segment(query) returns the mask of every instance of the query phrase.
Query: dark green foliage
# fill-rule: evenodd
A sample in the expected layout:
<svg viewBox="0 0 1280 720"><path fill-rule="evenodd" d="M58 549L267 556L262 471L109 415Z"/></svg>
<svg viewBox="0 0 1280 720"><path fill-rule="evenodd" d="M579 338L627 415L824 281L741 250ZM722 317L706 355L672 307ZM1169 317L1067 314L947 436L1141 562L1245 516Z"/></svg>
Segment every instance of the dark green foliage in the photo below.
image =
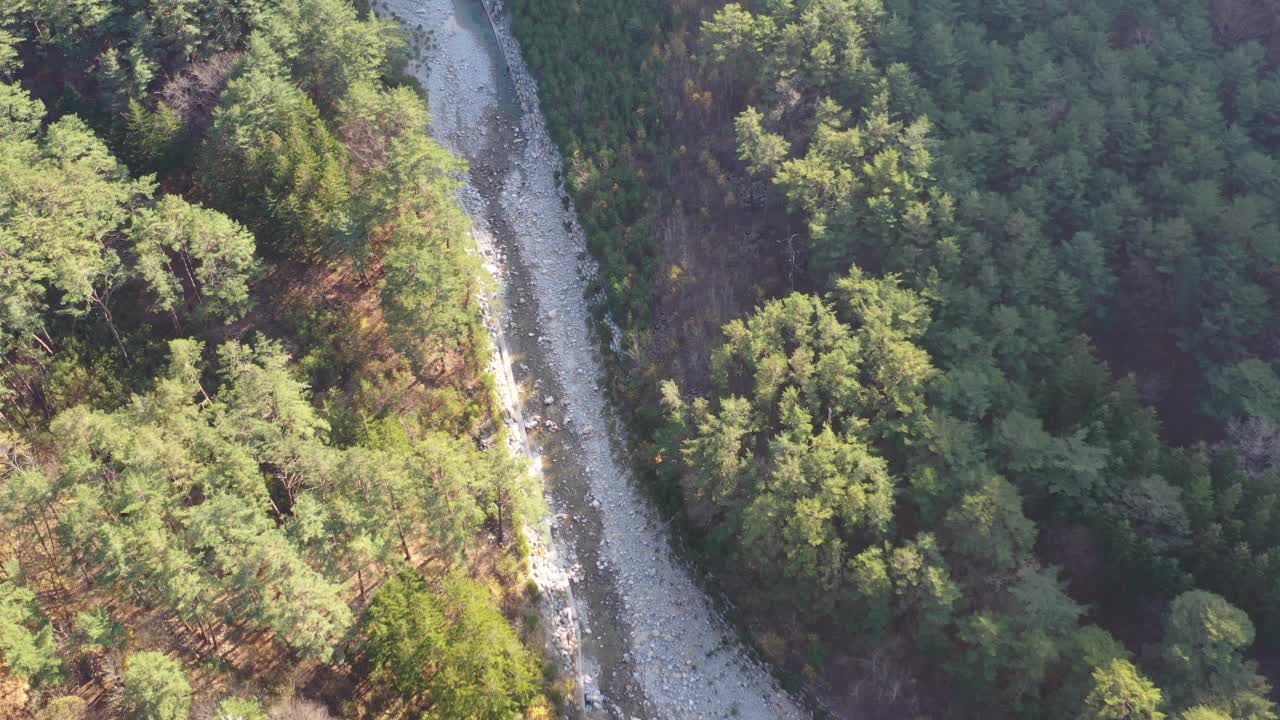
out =
<svg viewBox="0 0 1280 720"><path fill-rule="evenodd" d="M516 2L516 30L541 76L548 112L589 227L603 218L605 241L592 246L612 284L609 305L625 334L651 342L628 346L628 399L647 391L649 367L672 367L684 384L712 395L691 402L669 384L661 389L672 420L657 431L638 428L657 447L657 475L679 490L694 528L745 578L737 595L773 630L793 621L843 649L868 638L912 638L915 650L951 653L948 712L960 716L1188 717L1271 712L1207 699L1187 705L1163 669L1143 656L1141 668L1108 636L1074 626L1082 609L1065 593L1088 596L1093 621L1109 626L1133 621L1198 583L1228 596L1254 616L1268 645L1280 636L1275 265L1280 239L1274 57L1227 34L1243 25L1260 28L1271 21L1242 18L1244 3L1125 3L1106 0L1046 5L885 0L884 2L648 3L580 9L573 2ZM652 206L731 246L718 258L776 243L803 247L789 258L807 273L760 258L749 277L676 277L694 244L665 234L658 267L671 266L673 287L682 281L765 295L761 311L724 326L725 344L713 352L681 323L653 324L621 309L646 302L648 285L629 285L633 265L617 262L636 220L602 213L615 189L581 181L640 144L615 116L634 105L629 79L656 74L654 155L636 155L634 164L663 169L651 177ZM825 495L829 483L780 482L781 477L821 478L808 463L853 437L895 479L880 537L857 536L859 500ZM939 566L951 568L930 631L903 619L901 573L931 556L895 534L932 539ZM770 181L763 208L726 205L679 215L689 188L737 186L745 174ZM770 279L779 286L831 290L838 320L853 331L817 332L828 327L815 295L769 300ZM656 354L693 342L706 366L671 363ZM928 300L912 317L884 289L914 293ZM652 51L638 58L613 49L634 44L640 29ZM593 122L561 109L590 98ZM1041 558L1067 559L1064 584ZM696 166L678 160L688 148L706 147ZM829 638L832 611L850 633ZM840 382L820 385L821 361ZM841 479L862 477L835 461Z"/></svg>
<svg viewBox="0 0 1280 720"><path fill-rule="evenodd" d="M901 624L921 651L928 655L938 656L947 650L947 631L954 619L961 596L961 588L951 577L945 560L942 556L933 537L929 535L922 535L893 550L889 560L889 571L894 590L897 611Z"/></svg>
<svg viewBox="0 0 1280 720"><path fill-rule="evenodd" d="M1271 365L1254 357L1217 370L1210 377L1210 397L1207 403L1208 411L1225 424L1229 421L1250 418L1261 418L1280 423L1280 377Z"/></svg>
<svg viewBox="0 0 1280 720"><path fill-rule="evenodd" d="M884 547L868 547L848 561L847 571L849 576L849 597L844 600L843 610L852 621L854 630L874 642L880 639L889 628L893 617L893 584L889 574L888 555Z"/></svg>
<svg viewBox="0 0 1280 720"><path fill-rule="evenodd" d="M463 355L469 363L478 363L486 352L477 307L483 288L478 256L472 250L468 221L452 199L457 176L465 168L437 145L419 134L407 133L386 147L384 165L371 175L367 189L372 215L388 223L381 229L387 231L382 292L383 309L392 342L409 359L420 378L428 379L442 372L451 355Z"/></svg>
<svg viewBox="0 0 1280 720"><path fill-rule="evenodd" d="M1069 598L1055 572L1026 568L1010 581L1007 590L994 598L993 609L982 610L958 622L956 632L960 651L945 664L958 681L957 690L974 707L993 713L1012 708L1017 714L1041 712L1045 689L1053 668L1061 659L1061 649L1073 633L1082 608Z"/></svg>
<svg viewBox="0 0 1280 720"><path fill-rule="evenodd" d="M1162 652L1172 698L1181 707L1206 706L1221 709L1232 717L1247 720L1260 720L1278 717L1273 704L1268 697L1271 688L1256 672L1256 666L1242 654L1254 641L1254 628L1246 614L1217 595L1202 591L1191 591L1178 596L1171 605L1167 619Z"/></svg>
<svg viewBox="0 0 1280 720"><path fill-rule="evenodd" d="M735 535L746 563L790 594L803 593L813 610L832 611L848 582L844 577L854 556L891 534L894 479L875 445L876 439L907 431L919 421L920 384L933 372L927 357L911 344L903 327L920 322L918 300L909 294L899 297L891 281L879 283L854 275L844 289L849 314L857 321L856 329L842 323L831 308L818 299L796 295L768 304L746 322L736 321L724 329L729 341L714 353L712 364L719 394L714 403L700 398L686 405L673 384L666 387L666 403L686 435L672 453L684 461L692 511L714 519ZM854 567L859 575L880 576L869 555ZM859 602L883 603L873 597Z"/></svg>
<svg viewBox="0 0 1280 720"><path fill-rule="evenodd" d="M1049 696L1046 710L1050 718L1075 718L1097 685L1094 673L1116 661L1128 661L1131 655L1120 643L1105 630L1094 625L1086 625L1078 628L1060 644L1060 657L1055 670L1060 678L1059 686Z"/></svg>
<svg viewBox="0 0 1280 720"><path fill-rule="evenodd" d="M158 102L154 111L148 111L137 99L130 99L126 130L128 153L131 166L137 171L150 171L165 172L173 170L179 163L183 152L182 141L186 139L182 119L164 102Z"/></svg>
<svg viewBox="0 0 1280 720"><path fill-rule="evenodd" d="M429 591L424 581L414 573L403 573L385 584L377 593L368 613L368 638L370 658L377 670L388 675L399 692L409 698L420 696L428 691L440 660L444 655L448 622L440 606L440 599Z"/></svg>
<svg viewBox="0 0 1280 720"><path fill-rule="evenodd" d="M947 513L943 521L947 546L951 553L962 560L962 566L977 576L1008 573L1016 569L1034 546L1036 527L1023 514L1020 497L1015 488L1002 478L993 476L978 491L962 498L959 504Z"/></svg>
<svg viewBox="0 0 1280 720"><path fill-rule="evenodd" d="M521 644L483 588L461 574L442 577L439 588L433 589L417 575L407 571L387 582L377 593L369 610L366 630L369 654L376 670L386 675L394 687L407 699L426 708L426 717L466 717L502 720L519 717L535 696L540 672L537 662Z"/></svg>
<svg viewBox="0 0 1280 720"><path fill-rule="evenodd" d="M657 0L578 3L565 0L543 3L525 2L513 3L513 23L529 63L541 72L539 97L552 138L559 144L565 159L565 184L575 198L589 247L602 266L600 287L606 307L628 332L641 332L652 324L652 298L657 270L657 229L665 209L653 201L661 197L647 192L655 179L644 167L670 151L661 145L666 133L655 90L662 78L654 48L666 11ZM578 28L574 33L564 33L566 27Z"/></svg>
<svg viewBox="0 0 1280 720"><path fill-rule="evenodd" d="M374 17L359 18L353 3L342 0L281 0L272 4L270 11L262 21L259 39L271 46L289 70L290 77L322 107L329 108L337 105L357 84L376 82L388 62L390 52L404 42L402 31L393 20Z"/></svg>
<svg viewBox="0 0 1280 720"><path fill-rule="evenodd" d="M157 86L190 63L242 47L246 34L270 3L259 0L139 0L125 3L91 0L80 2L45 2L41 0L18 0L5 18L27 43L29 58L53 81L53 87L42 94L59 115L67 111L83 114L97 129L114 133L134 128L132 105L151 94ZM144 155L158 147L145 141L139 148ZM143 161L145 157L131 157L130 161ZM150 139L159 139L148 131Z"/></svg>
<svg viewBox="0 0 1280 720"><path fill-rule="evenodd" d="M255 42L241 64L241 74L230 82L219 103L200 163L200 175L216 206L225 210L256 233L270 239L267 246L280 255L289 252L315 253L332 248L346 230L346 208L350 194L346 172L347 154L322 121L314 103L288 79L279 56L263 42Z"/></svg>
<svg viewBox="0 0 1280 720"><path fill-rule="evenodd" d="M180 663L161 652L148 651L131 655L127 658L124 677L123 704L130 720L185 720L189 717L191 705L191 687Z"/></svg>

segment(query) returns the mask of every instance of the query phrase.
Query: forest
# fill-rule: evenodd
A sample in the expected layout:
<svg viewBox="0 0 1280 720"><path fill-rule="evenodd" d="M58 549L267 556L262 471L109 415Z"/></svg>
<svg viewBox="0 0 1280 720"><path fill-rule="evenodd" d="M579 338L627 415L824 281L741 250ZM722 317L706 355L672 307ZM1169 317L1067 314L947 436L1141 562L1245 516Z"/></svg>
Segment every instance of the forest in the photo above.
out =
<svg viewBox="0 0 1280 720"><path fill-rule="evenodd" d="M330 718L547 718L556 714L565 692L544 660L523 521L541 514L541 490L505 447L479 301L489 286L454 194L466 165L427 137L427 100L405 72L411 46L401 26L343 0L15 0L0 8L0 717L46 720L130 719L315 720Z"/></svg>
<svg viewBox="0 0 1280 720"><path fill-rule="evenodd" d="M1276 719L1272 688L1280 639L1280 121L1280 5L1260 0L1120 0L967 2L963 0L512 0L514 27L540 83L542 108L564 158L566 179L600 268L597 313L615 320L612 392L629 414L635 463L655 498L682 518L682 540L734 601L753 641L794 687L812 690L836 717Z"/></svg>
<svg viewBox="0 0 1280 720"><path fill-rule="evenodd" d="M730 602L733 619L780 680L826 717L1138 720L1280 720L1280 222L1280 5L1270 0L508 0L507 4L598 273L591 288L612 398L625 415L630 463L692 562ZM494 291L457 198L468 166L428 136L428 99L408 70L424 41L358 0L10 0L0 11L0 717L28 720L277 720L572 717L575 688L547 652L525 525L548 514L541 486L507 447L483 302Z"/></svg>

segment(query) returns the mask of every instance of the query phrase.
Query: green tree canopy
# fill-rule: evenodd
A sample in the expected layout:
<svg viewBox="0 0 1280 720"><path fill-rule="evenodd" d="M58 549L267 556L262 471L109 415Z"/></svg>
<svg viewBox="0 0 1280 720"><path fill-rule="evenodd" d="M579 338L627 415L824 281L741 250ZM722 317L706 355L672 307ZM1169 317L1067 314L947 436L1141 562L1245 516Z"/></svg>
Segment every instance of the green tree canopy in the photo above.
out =
<svg viewBox="0 0 1280 720"><path fill-rule="evenodd" d="M384 70L392 51L404 45L403 30L392 20L370 15L363 19L359 17L354 4L340 0L284 0L272 4L269 12L261 19L259 37L271 46L288 68L290 76L319 104L326 107L336 106L356 84L375 81Z"/></svg>
<svg viewBox="0 0 1280 720"><path fill-rule="evenodd" d="M1165 684L1174 700L1182 707L1202 705L1223 710L1233 717L1259 720L1278 717L1268 697L1270 686L1256 673L1255 665L1244 657L1244 652L1254 641L1254 627L1246 614L1216 594L1196 590L1181 594L1171 604L1167 618L1163 647L1167 678Z"/></svg>
<svg viewBox="0 0 1280 720"><path fill-rule="evenodd" d="M116 332L112 296L137 278L157 296L156 310L175 312L181 296L202 315L229 320L244 314L248 300L247 283L254 269L254 237L222 214L191 205L177 196L164 196L153 203L154 186L148 179L134 180L87 125L74 116L63 117L41 130L42 106L11 85L0 86L0 97L8 108L0 122L0 174L8 190L0 201L0 244L8 260L0 270L0 349L8 349L30 333L47 333L52 312L79 315L94 311Z"/></svg>
<svg viewBox="0 0 1280 720"><path fill-rule="evenodd" d="M380 588L369 610L366 632L371 660L378 672L385 673L399 693L427 708L427 717L467 717L505 719L518 718L537 693L538 665L521 643L481 586L462 575L449 575L439 580L439 589L431 587L419 576L407 570Z"/></svg>
<svg viewBox="0 0 1280 720"><path fill-rule="evenodd" d="M126 587L167 606L213 641L215 621L244 622L273 630L278 640L309 654L327 658L353 619L338 585L312 569L269 516L273 503L262 470L287 489L324 471L325 448L313 439L314 425L304 424L309 412L297 386L272 375L284 373L280 348L265 343L252 350L224 348L228 386L213 405L200 402L199 345L190 341L174 341L170 368L159 378L155 390L113 414L77 408L59 415L50 429L59 441L62 466L57 488L68 509L60 518L62 536L77 550L77 558L104 583ZM287 409L301 406L304 422L299 425ZM234 427L218 422L223 415L239 419Z"/></svg>
<svg viewBox="0 0 1280 720"><path fill-rule="evenodd" d="M63 665L56 652L52 626L37 605L35 594L9 580L0 583L0 657L8 673L29 681L34 685L55 684L62 679Z"/></svg>
<svg viewBox="0 0 1280 720"><path fill-rule="evenodd" d="M268 716L258 701L253 699L237 697L230 697L221 701L218 705L216 720L268 720Z"/></svg>
<svg viewBox="0 0 1280 720"><path fill-rule="evenodd" d="M157 297L156 309L175 313L182 298L182 307L194 306L197 313L225 319L236 319L248 311L248 284L255 267L255 240L249 232L221 213L191 205L177 196L166 196L153 208L140 211L129 231L138 259L137 271Z"/></svg>
<svg viewBox="0 0 1280 720"><path fill-rule="evenodd" d="M169 656L155 650L131 654L126 661L123 695L123 703L131 720L186 720L190 715L192 689L180 663Z"/></svg>
<svg viewBox="0 0 1280 720"><path fill-rule="evenodd" d="M0 307L0 347L6 349L20 337L45 327L45 315L56 307L79 315L95 309L111 324L111 296L125 280L126 270L119 251L120 232L138 206L153 192L149 182L130 180L128 170L114 158L83 121L71 115L41 129L42 107L11 86L0 92L9 108L0 124L0 175L7 190L0 199L0 245L7 260L0 270L0 293L5 299ZM51 295L56 305L48 306Z"/></svg>
<svg viewBox="0 0 1280 720"><path fill-rule="evenodd" d="M964 497L958 505L948 512L944 520L948 548L962 563L962 567L975 574L1009 573L1025 562L1030 555L1036 538L1036 526L1023 514L1021 497L1015 488L1001 477L993 476L976 492Z"/></svg>
<svg viewBox="0 0 1280 720"><path fill-rule="evenodd" d="M262 245L278 254L294 251L312 254L340 242L349 227L348 206L350 198L346 150L325 125L314 102L290 80L281 57L261 38L255 38L240 64L239 72L220 97L198 166L197 176L209 193L214 206L243 223L257 235L269 241Z"/></svg>
<svg viewBox="0 0 1280 720"><path fill-rule="evenodd" d="M1167 716L1160 710L1163 703L1162 693L1151 681L1141 675L1131 662L1121 659L1114 659L1105 666L1097 668L1093 673L1093 688L1085 700L1085 711L1082 717L1091 720L1161 720Z"/></svg>

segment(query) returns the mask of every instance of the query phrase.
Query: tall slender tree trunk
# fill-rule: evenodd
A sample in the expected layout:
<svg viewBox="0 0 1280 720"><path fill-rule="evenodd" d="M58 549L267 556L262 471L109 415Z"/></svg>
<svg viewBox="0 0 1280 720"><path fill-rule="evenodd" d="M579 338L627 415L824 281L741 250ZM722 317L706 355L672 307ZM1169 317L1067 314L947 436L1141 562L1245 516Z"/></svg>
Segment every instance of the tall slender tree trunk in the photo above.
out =
<svg viewBox="0 0 1280 720"><path fill-rule="evenodd" d="M104 299L95 290L91 297L92 301L98 306L118 346L121 351L127 365L131 365L131 360L113 321L113 317Z"/></svg>
<svg viewBox="0 0 1280 720"><path fill-rule="evenodd" d="M399 507L399 503L393 500L392 505L398 534L406 562L412 563L412 556L407 542Z"/></svg>
<svg viewBox="0 0 1280 720"><path fill-rule="evenodd" d="M501 493L498 496L497 509L498 541L500 546L505 545L504 512L504 505Z"/></svg>
<svg viewBox="0 0 1280 720"><path fill-rule="evenodd" d="M397 516L397 528L403 551L406 561L412 564L412 558L410 550L407 544L406 537L401 522Z"/></svg>
<svg viewBox="0 0 1280 720"><path fill-rule="evenodd" d="M191 284L196 300L197 305L203 304L203 300L200 291L199 286L195 280L188 262L186 252L180 252L179 254L182 261L185 272L188 279Z"/></svg>

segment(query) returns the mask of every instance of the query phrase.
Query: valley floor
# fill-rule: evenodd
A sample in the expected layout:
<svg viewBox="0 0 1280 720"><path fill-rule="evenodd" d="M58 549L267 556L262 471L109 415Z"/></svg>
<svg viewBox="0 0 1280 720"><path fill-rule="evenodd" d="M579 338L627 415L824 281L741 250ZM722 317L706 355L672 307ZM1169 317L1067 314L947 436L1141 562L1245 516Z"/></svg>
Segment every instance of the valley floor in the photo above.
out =
<svg viewBox="0 0 1280 720"><path fill-rule="evenodd" d="M412 68L430 97L434 138L471 163L462 197L491 271L500 282L499 307L491 316L499 360L496 374L505 391L515 445L544 473L551 511L542 535L552 540L536 545L534 574L544 588L553 622L550 634L567 666L576 667L587 716L634 718L799 718L807 715L739 641L669 544L665 522L635 488L619 456L618 433L601 383L602 371L583 288L593 266L585 252L581 231L559 185L560 157L546 135L532 82L498 7L492 26L479 0L381 0L374 8L399 18L412 32L419 59Z"/></svg>

